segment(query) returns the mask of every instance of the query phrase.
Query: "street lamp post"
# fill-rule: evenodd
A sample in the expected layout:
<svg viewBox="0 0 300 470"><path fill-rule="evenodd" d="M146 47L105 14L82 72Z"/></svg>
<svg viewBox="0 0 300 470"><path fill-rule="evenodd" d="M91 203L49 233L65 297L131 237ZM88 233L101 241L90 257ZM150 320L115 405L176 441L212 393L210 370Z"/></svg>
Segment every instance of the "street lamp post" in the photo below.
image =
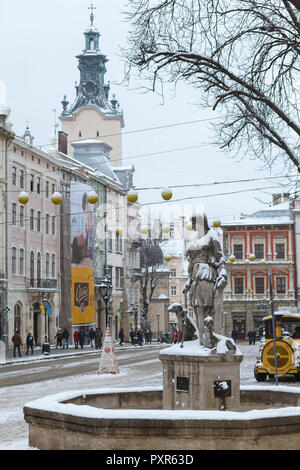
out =
<svg viewBox="0 0 300 470"><path fill-rule="evenodd" d="M112 293L113 286L112 285L112 281L109 272L109 267L105 266L105 273L106 271L104 278L101 280L99 290L100 288L100 293L105 303L106 324L106 329L108 325L108 303L111 297Z"/></svg>
<svg viewBox="0 0 300 470"><path fill-rule="evenodd" d="M160 313L158 312L156 313L158 325L158 342L159 340L159 332L160 334L159 327L159 323Z"/></svg>
<svg viewBox="0 0 300 470"><path fill-rule="evenodd" d="M50 345L48 340L47 331L47 312L46 307L48 303L48 299L44 297L42 301L44 306L45 324L45 338L44 343L42 347L42 353L47 355L50 354Z"/></svg>

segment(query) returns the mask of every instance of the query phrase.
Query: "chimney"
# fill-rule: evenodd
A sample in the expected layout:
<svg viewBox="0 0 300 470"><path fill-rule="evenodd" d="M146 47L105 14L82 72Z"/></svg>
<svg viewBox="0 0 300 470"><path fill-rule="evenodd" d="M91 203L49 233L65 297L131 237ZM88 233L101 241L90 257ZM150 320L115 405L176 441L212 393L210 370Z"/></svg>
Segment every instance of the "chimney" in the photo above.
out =
<svg viewBox="0 0 300 470"><path fill-rule="evenodd" d="M290 194L288 193L284 193L283 196L283 202L288 202L290 199Z"/></svg>
<svg viewBox="0 0 300 470"><path fill-rule="evenodd" d="M272 195L273 199L273 206L277 205L281 203L281 194L274 194Z"/></svg>
<svg viewBox="0 0 300 470"><path fill-rule="evenodd" d="M67 151L68 143L68 134L62 131L59 131L58 134L58 151L67 155L68 149Z"/></svg>

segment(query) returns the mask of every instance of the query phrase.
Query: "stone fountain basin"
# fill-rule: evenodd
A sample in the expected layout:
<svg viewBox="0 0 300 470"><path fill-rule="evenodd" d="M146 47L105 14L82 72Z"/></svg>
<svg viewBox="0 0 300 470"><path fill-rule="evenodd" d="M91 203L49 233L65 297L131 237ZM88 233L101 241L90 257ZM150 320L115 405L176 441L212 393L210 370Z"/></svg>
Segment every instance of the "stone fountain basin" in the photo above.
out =
<svg viewBox="0 0 300 470"><path fill-rule="evenodd" d="M300 450L300 387L276 386L264 386L240 387L240 411L199 410L162 410L163 394L163 387L155 387L78 391L60 393L27 403L24 407L24 417L29 426L29 446L43 450L201 450Z"/></svg>

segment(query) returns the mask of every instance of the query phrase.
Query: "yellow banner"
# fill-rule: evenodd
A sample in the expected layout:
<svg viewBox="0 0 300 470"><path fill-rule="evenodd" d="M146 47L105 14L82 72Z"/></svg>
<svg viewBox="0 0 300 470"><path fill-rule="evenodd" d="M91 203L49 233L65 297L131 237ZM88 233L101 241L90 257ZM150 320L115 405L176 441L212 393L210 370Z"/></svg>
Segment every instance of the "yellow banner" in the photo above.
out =
<svg viewBox="0 0 300 470"><path fill-rule="evenodd" d="M77 324L86 324L95 322L94 297L94 281L93 268L81 267L72 267L72 323L76 325Z"/></svg>

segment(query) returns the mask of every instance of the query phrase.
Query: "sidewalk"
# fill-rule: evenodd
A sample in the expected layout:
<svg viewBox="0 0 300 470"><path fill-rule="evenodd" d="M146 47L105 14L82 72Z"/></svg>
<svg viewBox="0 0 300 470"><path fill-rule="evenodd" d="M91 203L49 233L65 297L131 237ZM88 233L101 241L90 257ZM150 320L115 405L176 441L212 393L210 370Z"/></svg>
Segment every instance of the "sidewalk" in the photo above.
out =
<svg viewBox="0 0 300 470"><path fill-rule="evenodd" d="M5 363L0 363L0 367L4 365L24 363L28 363L38 361L64 357L70 356L85 355L98 353L101 354L103 348L97 349L88 345L86 345L82 348L75 349L74 345L71 345L67 348L57 348L57 350L55 345L51 345L50 350L50 355L42 354L42 347L35 347L33 355L29 351L29 355L26 355L26 348L21 348L21 357L18 356L14 358L13 355L13 350L9 350L6 354L6 359ZM116 351L135 349L149 347L154 347L166 343L160 343L154 342L151 344L143 344L143 346L134 346L130 343L124 343L121 347L118 341L116 341L114 346Z"/></svg>

